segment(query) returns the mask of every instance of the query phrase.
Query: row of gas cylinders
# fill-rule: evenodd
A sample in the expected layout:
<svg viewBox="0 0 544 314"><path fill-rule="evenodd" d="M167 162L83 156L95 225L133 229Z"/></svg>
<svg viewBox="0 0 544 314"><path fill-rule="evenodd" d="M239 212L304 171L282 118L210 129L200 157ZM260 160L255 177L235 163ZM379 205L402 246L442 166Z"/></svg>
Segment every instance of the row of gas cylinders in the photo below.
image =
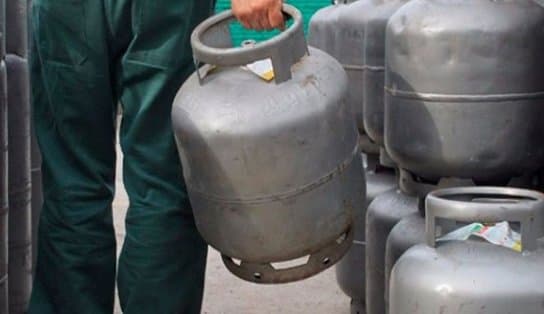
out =
<svg viewBox="0 0 544 314"><path fill-rule="evenodd" d="M515 252L474 241L435 246L435 218L443 218L464 223L477 222L522 221L521 229L532 227L539 231L530 237L542 236L542 224L531 225L523 219L542 215L523 210L542 210L542 196L526 190L485 188L453 189L437 192L425 199L429 192L445 187L476 186L486 185L542 189L539 173L544 166L542 143L538 139L544 132L540 118L544 112L542 70L544 65L538 56L543 47L544 8L533 1L495 1L362 0L337 3L321 10L312 18L309 43L333 55L343 66L349 78L347 103L352 106L364 142L363 151L371 161L366 168L367 190L366 207L361 210L353 246L336 268L338 284L351 299L351 313L385 314L427 313L543 313L544 307L537 302L544 297L544 290L538 287L543 267L537 265L544 261L534 244L525 243L525 251L536 252L523 257ZM439 225L444 234L448 228Z"/></svg>
<svg viewBox="0 0 544 314"><path fill-rule="evenodd" d="M385 314L434 313L499 314L516 313L535 314L544 312L544 254L540 240L544 235L544 195L539 193L544 157L544 60L538 56L544 47L544 8L532 0L443 0L363 0L338 3L319 11L310 22L309 46L304 37L300 12L286 4L283 11L293 19L292 26L271 40L243 47L232 47L229 36L230 11L206 20L196 28L191 37L196 71L182 86L174 102L172 116L175 135L197 227L206 241L221 252L226 267L240 278L259 283L282 283L308 278L338 262L337 277L341 287L352 299L352 313ZM435 241L438 236L474 221L489 224L506 221L521 234L523 253L473 239L443 243ZM262 75L273 70L273 83Z"/></svg>
<svg viewBox="0 0 544 314"><path fill-rule="evenodd" d="M36 228L32 228L32 222L37 223L36 217L41 205L40 156L35 139L31 135L31 126L29 92L27 28L27 0L1 1L0 2L0 313L25 314L30 296L33 262L32 243Z"/></svg>

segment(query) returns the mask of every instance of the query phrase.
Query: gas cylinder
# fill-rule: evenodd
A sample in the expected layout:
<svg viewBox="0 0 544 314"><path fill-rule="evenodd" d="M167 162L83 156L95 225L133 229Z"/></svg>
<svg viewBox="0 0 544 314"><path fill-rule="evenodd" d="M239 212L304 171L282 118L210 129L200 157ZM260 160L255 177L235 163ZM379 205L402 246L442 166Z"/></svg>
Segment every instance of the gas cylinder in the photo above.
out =
<svg viewBox="0 0 544 314"><path fill-rule="evenodd" d="M8 286L8 215L9 209L8 166L8 112L7 89L7 83L5 57L5 0L0 0L0 313L9 313Z"/></svg>
<svg viewBox="0 0 544 314"><path fill-rule="evenodd" d="M417 212L405 217L394 226L387 239L385 254L385 274L384 279L385 287L384 291L385 309L385 313L389 313L389 298L388 294L389 288L389 281L390 273L398 259L409 249L413 246L424 242L425 236L425 221L423 215Z"/></svg>
<svg viewBox="0 0 544 314"><path fill-rule="evenodd" d="M10 313L16 314L25 313L30 298L32 274L31 241L31 202L30 117L29 87L28 78L28 64L26 60L19 56L7 53L6 58L8 97L8 130L9 152L9 201L10 205L9 218L9 295Z"/></svg>
<svg viewBox="0 0 544 314"><path fill-rule="evenodd" d="M333 56L336 51L336 41L337 37L336 34L338 27L339 15L346 5L355 1L332 1L331 5L322 8L313 15L309 23L308 34L308 43L314 47L322 50Z"/></svg>
<svg viewBox="0 0 544 314"><path fill-rule="evenodd" d="M363 58L364 62L363 71L363 122L366 133L375 143L381 147L380 156L382 164L393 167L394 163L390 159L386 151L383 147L384 143L383 139L384 101L385 61L385 36L386 26L389 19L399 8L405 4L409 0L381 0L377 1L373 1L373 8L365 14L365 33L363 49Z"/></svg>
<svg viewBox="0 0 544 314"><path fill-rule="evenodd" d="M29 84L27 54L27 0L12 0L6 2L6 34L5 38L8 97L9 185L10 210L9 215L9 257L8 261L9 293L9 313L16 314L25 313L30 299L32 275L31 207L30 113Z"/></svg>
<svg viewBox="0 0 544 314"><path fill-rule="evenodd" d="M31 119L30 124L31 130L30 134L31 138L31 186L32 190L31 201L31 219L32 249L32 269L34 274L37 261L38 224L43 202L42 179L42 174L41 167L42 159L36 136L32 119ZM26 56L28 48L27 44L21 43L15 47L23 47ZM32 42L32 33L28 32L27 36L30 37L29 42ZM31 0L27 0L27 7L31 6ZM31 11L28 7L26 12Z"/></svg>
<svg viewBox="0 0 544 314"><path fill-rule="evenodd" d="M350 248L353 237L354 209L364 207L365 191L364 171L358 145L358 132L351 108L345 104L347 77L340 64L324 52L307 46L304 36L300 11L286 4L282 10L294 20L292 26L274 38L252 45L235 48L231 46L228 25L234 18L230 10L203 21L193 32L191 40L195 64L206 63L183 84L174 101L172 115L174 131L183 167L183 171L198 230L208 243L222 253L225 266L239 278L258 283L282 283L306 278L335 264ZM256 62L269 62L276 82L269 82L248 70ZM307 261L293 265L284 262L298 262L301 258Z"/></svg>
<svg viewBox="0 0 544 314"><path fill-rule="evenodd" d="M27 13L28 11L27 0L11 0L6 2L5 7L6 13L5 17L6 27L6 52L9 54L14 54L23 57L27 56L28 31L27 30Z"/></svg>
<svg viewBox="0 0 544 314"><path fill-rule="evenodd" d="M7 105L7 95L6 68L4 60L0 58L0 313L9 313L8 308L8 214L9 208L8 185L8 128ZM4 30L0 25L0 31ZM0 10L4 7L0 5ZM4 2L0 0L0 4ZM0 37L0 42L3 40Z"/></svg>
<svg viewBox="0 0 544 314"><path fill-rule="evenodd" d="M368 207L366 221L366 258L365 262L366 306L366 314L381 314L385 313L384 291L385 287L384 279L385 277L385 257L386 241L390 231L402 218L412 215L418 211L418 201L417 197L410 196L399 190L394 190L378 195Z"/></svg>
<svg viewBox="0 0 544 314"><path fill-rule="evenodd" d="M404 217L391 231L387 239L385 257L385 288L384 292L386 309L386 313L389 313L388 309L389 293L389 279L392 269L399 258L409 249L413 246L425 242L425 215L424 200L427 194L435 190L447 188L458 187L476 186L476 183L470 180L454 178L445 178L440 180L437 185L432 185L413 181L413 176L406 171L400 170L400 177L403 183L402 187L406 190L416 194L418 198L419 211L411 215ZM509 187L528 188L533 189L539 187L540 181L534 176L519 177L512 178L504 185Z"/></svg>
<svg viewBox="0 0 544 314"><path fill-rule="evenodd" d="M363 119L362 112L363 91L362 87L363 83L363 49L365 16L372 7L372 0L360 0L356 1L337 1L332 5L319 10L312 18L309 25L308 39L309 44L328 53L340 62L348 75L348 92L346 100L355 115L358 127L361 133L364 133Z"/></svg>
<svg viewBox="0 0 544 314"><path fill-rule="evenodd" d="M390 314L407 314L411 313L432 314L440 313L447 314L461 313L468 314L508 314L515 313L532 314L543 313L544 307L542 300L544 293L544 243L543 238L544 194L535 191L512 188L488 187L447 188L432 192L426 199L426 243L417 245L409 249L397 262L392 271L390 282ZM448 226L475 222L488 223L495 223L505 221L513 223L511 227L520 226L522 253L474 238L464 241L437 242L436 237L452 230Z"/></svg>
<svg viewBox="0 0 544 314"><path fill-rule="evenodd" d="M351 298L351 314L361 314L365 313L365 275L364 271L366 242L365 239L365 225L366 211L369 204L379 195L388 191L395 189L397 185L394 171L390 169L383 167L378 164L377 156L367 156L368 162L366 169L366 202L364 207L357 212L355 223L355 232L353 244L351 248L348 252L336 266L336 275L337 281L342 291Z"/></svg>
<svg viewBox="0 0 544 314"><path fill-rule="evenodd" d="M544 114L544 58L540 57L544 49L544 7L531 0L458 0L454 1L412 0L390 17L386 32L385 145L389 154L399 166L428 180L433 180L444 177L464 177L491 184L496 181L534 171L544 165L544 125L540 119Z"/></svg>
<svg viewBox="0 0 544 314"><path fill-rule="evenodd" d="M37 232L39 219L43 202L43 197L41 181L42 182L41 162L42 162L40 149L39 148L33 125L31 120L31 180L32 184L31 207L32 212L31 217L32 251L32 270L34 275L37 261L37 248L38 236Z"/></svg>

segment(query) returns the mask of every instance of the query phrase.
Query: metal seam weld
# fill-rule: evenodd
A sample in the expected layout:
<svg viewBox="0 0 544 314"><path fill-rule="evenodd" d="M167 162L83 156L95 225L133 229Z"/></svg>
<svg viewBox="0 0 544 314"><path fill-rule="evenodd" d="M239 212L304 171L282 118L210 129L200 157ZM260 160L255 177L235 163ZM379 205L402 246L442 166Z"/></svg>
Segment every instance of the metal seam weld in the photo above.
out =
<svg viewBox="0 0 544 314"><path fill-rule="evenodd" d="M344 64L342 64L342 67L346 70L353 70L366 71L377 72L381 72L385 71L385 67L383 66L362 65Z"/></svg>
<svg viewBox="0 0 544 314"><path fill-rule="evenodd" d="M471 101L475 102L508 101L523 100L544 98L544 92L520 93L494 94L472 94L474 95L466 94L449 94L427 93L415 92L400 90L389 87L384 87L385 92L395 97L429 101L449 101L454 102Z"/></svg>
<svg viewBox="0 0 544 314"><path fill-rule="evenodd" d="M195 189L187 182L187 188L193 192L199 194L204 198L210 200L233 204L250 204L263 203L288 199L315 189L323 185L331 180L345 171L359 153L359 145L356 145L349 157L328 173L315 181L293 190L273 195L262 196L253 198L227 198L220 196L211 194Z"/></svg>

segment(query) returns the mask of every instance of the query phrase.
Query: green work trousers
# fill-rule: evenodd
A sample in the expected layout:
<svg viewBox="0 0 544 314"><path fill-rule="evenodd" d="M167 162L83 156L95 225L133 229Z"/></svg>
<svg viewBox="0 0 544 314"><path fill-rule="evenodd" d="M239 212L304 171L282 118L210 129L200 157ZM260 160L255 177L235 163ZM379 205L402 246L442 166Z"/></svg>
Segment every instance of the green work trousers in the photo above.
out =
<svg viewBox="0 0 544 314"><path fill-rule="evenodd" d="M213 0L33 0L31 22L33 37L31 56L32 103L37 136L43 156L43 175L44 203L39 225L38 260L29 314L100 314L113 312L116 273L121 306L125 314L140 313L144 314L199 313L201 306L207 246L197 232L186 190L172 132L170 115L173 98L185 79L194 69L190 47L190 32L197 24L213 12ZM121 105L123 115L120 127L120 142L124 154L123 177L130 203L126 220L126 236L116 272L116 244L112 218L116 158L115 139L117 103Z"/></svg>

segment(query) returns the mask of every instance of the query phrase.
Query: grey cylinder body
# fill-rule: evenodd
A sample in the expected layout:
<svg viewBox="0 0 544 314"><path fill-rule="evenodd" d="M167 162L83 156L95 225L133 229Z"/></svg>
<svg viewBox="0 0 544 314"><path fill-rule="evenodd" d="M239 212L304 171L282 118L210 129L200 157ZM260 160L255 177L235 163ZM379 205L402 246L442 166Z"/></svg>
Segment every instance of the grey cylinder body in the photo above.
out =
<svg viewBox="0 0 544 314"><path fill-rule="evenodd" d="M212 49L205 48L197 41L193 41L193 50L198 58L206 58L220 64L212 71L206 66L189 78L181 88L174 102L172 114L175 135L197 227L206 241L221 252L226 266L236 275L250 281L277 283L302 279L335 264L350 247L353 234L354 209L364 207L365 191L364 172L358 145L358 134L352 112L344 102L347 90L347 77L340 64L322 51L307 47L304 41L301 20L295 15L294 34L287 31L267 43L248 48ZM277 52L284 55L271 55L276 82L267 82L240 66L260 52ZM275 268L272 263L287 261L310 255L308 264L286 269ZM215 19L210 19L196 29L192 36L200 36L203 28ZM301 53L301 58L289 65L289 58ZM203 32L201 38L218 38L212 33ZM278 45L272 49L263 49L268 45ZM226 62L233 66L220 66Z"/></svg>
<svg viewBox="0 0 544 314"><path fill-rule="evenodd" d="M7 93L7 87L6 68L4 60L0 60L0 313L5 314L9 313L8 310L8 213L9 209L8 184L8 138ZM0 0L0 8L4 4Z"/></svg>
<svg viewBox="0 0 544 314"><path fill-rule="evenodd" d="M394 226L387 238L385 256L385 272L384 281L385 285L384 294L386 313L389 313L388 309L389 301L389 285L390 275L393 268L398 259L410 248L425 241L425 218L418 212L417 212L405 217Z"/></svg>
<svg viewBox="0 0 544 314"><path fill-rule="evenodd" d="M0 54L1 60L5 60L6 50L6 2L7 1L4 0L0 1Z"/></svg>
<svg viewBox="0 0 544 314"><path fill-rule="evenodd" d="M466 188L455 190L463 192L453 194L434 203L437 210L430 209L429 197L427 201L427 210L425 243L410 248L397 262L392 271L390 285L390 314L407 314L411 313L432 314L440 313L449 314L459 313L468 314L507 314L514 313L535 314L543 312L542 298L544 294L544 244L543 239L536 240L543 235L542 218L544 207L544 194L529 191L520 193L510 188ZM461 241L436 242L436 237L445 232L436 233L435 229L441 224L439 218L468 223L477 221L490 223L505 221L519 222L524 254L477 239Z"/></svg>
<svg viewBox="0 0 544 314"><path fill-rule="evenodd" d="M389 313L387 309L389 302L389 280L392 269L399 258L411 247L425 242L425 225L424 208L420 208L419 212L413 214L405 217L397 223L390 233L387 239L385 258L385 288L384 292L386 308L386 313ZM425 187L415 182L405 182L404 188L414 188L411 190L419 194L420 200L424 200L425 196L430 192L440 189L446 188L475 186L477 185L469 180L461 180L453 179L442 179L437 186L426 185ZM530 177L514 178L508 182L503 186L530 189L538 189L541 182L531 175ZM401 181L407 173L401 171Z"/></svg>
<svg viewBox="0 0 544 314"><path fill-rule="evenodd" d="M357 214L355 224L355 234L353 244L351 248L341 261L336 265L336 275L337 281L342 291L352 299L352 314L365 313L365 274L364 270L366 245L365 236L365 224L367 208L370 203L379 195L388 191L395 189L397 185L394 172L387 169L380 168L371 169L367 168L366 173L367 193L365 206Z"/></svg>
<svg viewBox="0 0 544 314"><path fill-rule="evenodd" d="M41 155L34 130L32 126L32 118L31 121L31 177L32 185L31 206L32 210L31 217L32 224L31 228L32 232L32 268L34 273L37 260L37 243L38 245L37 237L38 223L43 202L42 185L41 159Z"/></svg>
<svg viewBox="0 0 544 314"><path fill-rule="evenodd" d="M385 40L386 26L389 19L399 8L405 4L409 0L384 0L380 1L374 1L375 5L366 15L365 37L363 49L364 68L363 75L363 109L364 127L366 132L371 139L380 146L384 146L384 93L385 71ZM402 120L397 122L401 124Z"/></svg>
<svg viewBox="0 0 544 314"><path fill-rule="evenodd" d="M33 273L34 273L37 260L37 243L38 245L37 237L38 223L43 202L42 185L42 177L41 164L42 162L41 155L33 125L33 120L31 116L30 122L31 126L31 171L32 193L31 198L32 202L31 204L32 212L31 216L32 226L32 263ZM30 12L32 0L27 0L27 12ZM27 35L30 43L32 41L30 31Z"/></svg>
<svg viewBox="0 0 544 314"><path fill-rule="evenodd" d="M348 230L353 222L353 209L364 207L364 178L362 164L357 149L357 132L349 108L343 105L346 80L340 65L319 50L311 49L309 57L298 65L292 81L277 85L265 82L253 74L239 68L230 68L210 74L208 82L200 86L195 75L185 82L174 103L173 122L197 226L208 243L228 256L251 262L276 262L297 258L316 251ZM333 173L323 184L319 184L322 179ZM336 174L337 167L346 167Z"/></svg>
<svg viewBox="0 0 544 314"><path fill-rule="evenodd" d="M413 0L397 11L389 21L386 36L386 64L385 145L393 160L401 167L424 178L432 180L442 177L464 177L490 182L534 171L544 165L543 125L540 118L544 115L544 60L541 56L544 46L544 8L533 1L488 0L462 1Z"/></svg>
<svg viewBox="0 0 544 314"><path fill-rule="evenodd" d="M28 38L27 35L27 0L8 0L6 3L6 50L8 54L15 54L24 57L27 55Z"/></svg>
<svg viewBox="0 0 544 314"><path fill-rule="evenodd" d="M387 238L392 228L403 218L418 212L418 203L417 198L406 195L402 193L398 190L394 190L380 195L370 204L367 211L366 226L366 260L365 264L366 288L366 306L367 314L381 314L385 313L385 302L384 298L385 282L385 254Z"/></svg>
<svg viewBox="0 0 544 314"><path fill-rule="evenodd" d="M21 314L26 312L31 291L32 271L32 235L31 204L32 188L30 143L30 116L28 65L26 58L28 48L27 25L27 0L15 0L6 2L6 57L8 96L9 135L10 185L9 245L9 312L15 314Z"/></svg>
<svg viewBox="0 0 544 314"><path fill-rule="evenodd" d="M343 66L348 76L348 89L346 101L351 108L357 119L357 125L361 133L364 133L363 118L363 71L364 67L363 52L366 16L373 7L373 0L360 0L350 3L340 3L319 10L312 18L310 22L308 40L309 44L326 52L338 60Z"/></svg>
<svg viewBox="0 0 544 314"><path fill-rule="evenodd" d="M8 111L7 88L7 81L5 59L5 4L4 0L0 0L0 313L5 314L9 313L8 286L8 224L9 202L9 186L8 177L9 173L8 152L9 148L8 141Z"/></svg>
<svg viewBox="0 0 544 314"><path fill-rule="evenodd" d="M26 60L16 55L8 54L6 59L8 94L9 176L9 200L10 204L9 223L9 294L10 314L25 313L30 296L32 274L31 243L31 193L30 154L30 110L28 82L28 65Z"/></svg>
<svg viewBox="0 0 544 314"><path fill-rule="evenodd" d="M413 309L417 307L420 314L433 314L438 313L451 314L455 313L474 314L507 314L512 313L535 314L542 313L542 297L544 290L542 283L544 279L544 247L534 254L525 256L513 251L490 244L477 241L453 242L444 244L435 249L420 244L407 251L399 260L393 270L391 279L390 314L404 314L413 313Z"/></svg>

